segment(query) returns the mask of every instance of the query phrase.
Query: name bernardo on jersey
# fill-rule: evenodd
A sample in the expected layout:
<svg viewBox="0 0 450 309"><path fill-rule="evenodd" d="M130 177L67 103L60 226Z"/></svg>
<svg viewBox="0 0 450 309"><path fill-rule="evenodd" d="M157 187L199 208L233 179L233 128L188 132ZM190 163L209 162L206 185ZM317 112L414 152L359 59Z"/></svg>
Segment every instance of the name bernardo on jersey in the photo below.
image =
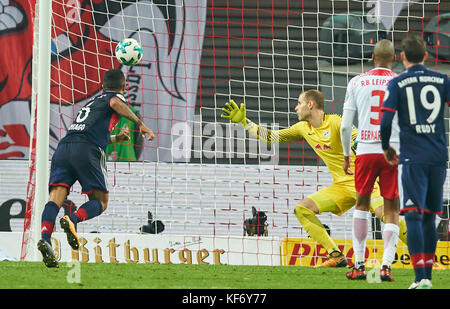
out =
<svg viewBox="0 0 450 309"><path fill-rule="evenodd" d="M381 141L381 135L379 130L371 131L373 130L360 130L360 140L363 141Z"/></svg>

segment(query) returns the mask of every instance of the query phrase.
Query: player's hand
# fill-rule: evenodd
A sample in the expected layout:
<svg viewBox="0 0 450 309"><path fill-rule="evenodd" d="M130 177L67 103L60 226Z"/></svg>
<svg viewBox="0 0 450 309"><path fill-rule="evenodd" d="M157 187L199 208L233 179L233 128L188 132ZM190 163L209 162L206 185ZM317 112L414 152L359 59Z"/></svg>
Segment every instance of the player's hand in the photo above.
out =
<svg viewBox="0 0 450 309"><path fill-rule="evenodd" d="M144 124L143 123L139 125L139 130L143 138L149 140L149 141L154 139L154 135L153 131ZM147 139L147 134L149 135Z"/></svg>
<svg viewBox="0 0 450 309"><path fill-rule="evenodd" d="M398 157L396 151L391 147L387 148L389 149L384 150L384 155L387 162L391 165L397 165L398 163Z"/></svg>
<svg viewBox="0 0 450 309"><path fill-rule="evenodd" d="M246 111L245 104L241 103L240 107L233 101L235 100L230 100L230 101L226 103L224 108L222 108L223 114L221 114L221 118L229 119L234 123L240 123L245 127L247 121L246 120Z"/></svg>
<svg viewBox="0 0 450 309"><path fill-rule="evenodd" d="M353 171L350 170L351 160L350 156L345 156L344 159L343 165L343 169L345 173L345 174L349 175L353 175L354 174Z"/></svg>
<svg viewBox="0 0 450 309"><path fill-rule="evenodd" d="M116 135L116 143L125 141L129 141L130 139L130 134L128 130L122 130L121 132Z"/></svg>

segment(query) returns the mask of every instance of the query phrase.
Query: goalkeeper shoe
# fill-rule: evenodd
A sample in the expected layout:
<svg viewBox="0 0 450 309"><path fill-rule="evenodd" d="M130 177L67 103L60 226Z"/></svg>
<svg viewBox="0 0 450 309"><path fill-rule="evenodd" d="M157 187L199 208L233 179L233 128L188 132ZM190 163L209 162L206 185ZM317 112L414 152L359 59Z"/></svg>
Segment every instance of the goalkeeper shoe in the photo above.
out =
<svg viewBox="0 0 450 309"><path fill-rule="evenodd" d="M328 255L328 259L324 262L321 264L315 266L317 267L343 267L347 266L347 260L345 256L339 251L333 251Z"/></svg>
<svg viewBox="0 0 450 309"><path fill-rule="evenodd" d="M394 281L393 276L392 278L391 268L389 266L385 265L384 264L380 270L380 277L381 281L386 281L390 282Z"/></svg>
<svg viewBox="0 0 450 309"><path fill-rule="evenodd" d="M60 223L61 227L64 231L66 233L67 239L68 242L72 249L77 250L78 250L79 246L79 239L76 232L75 226L68 216L66 215L61 218Z"/></svg>
<svg viewBox="0 0 450 309"><path fill-rule="evenodd" d="M360 268L353 267L352 270L351 270L346 273L346 277L350 280L365 280L367 276L366 274L365 267L363 266L358 267Z"/></svg>
<svg viewBox="0 0 450 309"><path fill-rule="evenodd" d="M38 241L37 249L41 252L45 266L49 268L55 267L59 267L53 250L50 244L46 241L42 239Z"/></svg>

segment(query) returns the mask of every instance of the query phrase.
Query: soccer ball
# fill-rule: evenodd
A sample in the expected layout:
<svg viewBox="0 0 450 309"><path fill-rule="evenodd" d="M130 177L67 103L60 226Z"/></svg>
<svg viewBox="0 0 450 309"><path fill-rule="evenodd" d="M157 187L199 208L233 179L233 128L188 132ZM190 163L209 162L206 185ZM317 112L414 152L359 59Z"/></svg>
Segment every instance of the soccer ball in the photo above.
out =
<svg viewBox="0 0 450 309"><path fill-rule="evenodd" d="M119 62L124 65L131 66L136 65L142 59L143 55L143 50L141 44L136 40L132 38L128 38L119 42L116 47L115 51L115 55Z"/></svg>

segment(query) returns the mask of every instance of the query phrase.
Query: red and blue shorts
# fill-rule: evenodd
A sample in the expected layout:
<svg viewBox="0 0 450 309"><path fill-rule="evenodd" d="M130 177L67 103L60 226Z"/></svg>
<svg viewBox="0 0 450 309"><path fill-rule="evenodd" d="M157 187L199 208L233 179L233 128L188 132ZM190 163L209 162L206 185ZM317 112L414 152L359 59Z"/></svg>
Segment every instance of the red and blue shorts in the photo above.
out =
<svg viewBox="0 0 450 309"><path fill-rule="evenodd" d="M387 162L383 154L364 154L356 156L355 165L355 187L357 192L361 195L368 195L372 193L375 184L378 178L381 196L388 199L393 199L398 198L398 187L397 166L393 166L388 163Z"/></svg>
<svg viewBox="0 0 450 309"><path fill-rule="evenodd" d="M103 149L96 145L86 142L67 142L65 143L60 143L52 157L49 181L49 187L56 186L62 186L67 187L69 192L73 184L77 181L81 184L82 193L89 194L96 189L108 192L107 181L106 157Z"/></svg>

